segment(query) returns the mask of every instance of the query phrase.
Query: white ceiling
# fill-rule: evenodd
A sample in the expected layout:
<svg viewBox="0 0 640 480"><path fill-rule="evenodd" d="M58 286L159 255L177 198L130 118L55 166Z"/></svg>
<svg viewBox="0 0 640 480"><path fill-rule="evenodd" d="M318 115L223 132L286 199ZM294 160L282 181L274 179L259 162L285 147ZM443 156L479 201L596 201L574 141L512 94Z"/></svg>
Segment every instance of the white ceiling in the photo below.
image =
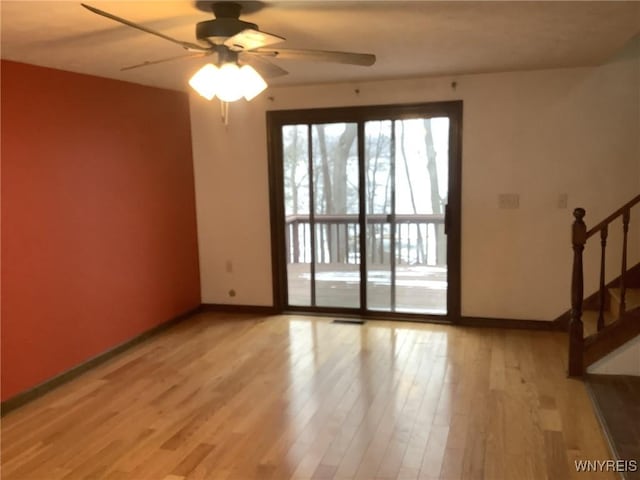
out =
<svg viewBox="0 0 640 480"><path fill-rule="evenodd" d="M257 23L262 30L286 37L283 48L305 48L373 53L377 56L376 65L368 67L275 60L291 74L271 81L272 85L284 85L502 71L596 65L607 60L635 35L640 34L640 1L571 2L355 1L297 1L293 2L268 2L257 12L243 15L241 19ZM206 61L202 59L183 60L121 72L120 67L178 55L184 52L179 46L96 15L82 8L79 1L1 1L1 58L161 87L185 90L187 79ZM185 41L195 42L195 23L213 18L210 14L198 10L193 2L159 1L105 1L84 0L91 5Z"/></svg>

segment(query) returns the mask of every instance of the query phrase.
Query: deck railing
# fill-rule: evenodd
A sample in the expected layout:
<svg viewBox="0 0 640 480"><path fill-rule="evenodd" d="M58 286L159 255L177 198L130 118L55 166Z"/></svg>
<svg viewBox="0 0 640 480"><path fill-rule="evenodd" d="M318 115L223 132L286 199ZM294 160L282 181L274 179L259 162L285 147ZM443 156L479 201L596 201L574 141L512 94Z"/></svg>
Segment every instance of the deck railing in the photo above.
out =
<svg viewBox="0 0 640 480"><path fill-rule="evenodd" d="M436 256L437 242L445 242L444 231L444 214L399 214L393 215L375 214L366 216L368 262L382 264L389 262L390 252L396 251L395 260L398 264L423 265L436 265ZM288 263L312 263L311 246L315 239L315 263L359 263L360 259L359 214L330 215L324 214L317 214L313 216L297 214L285 216L285 238ZM310 229L313 221L316 227L314 232Z"/></svg>

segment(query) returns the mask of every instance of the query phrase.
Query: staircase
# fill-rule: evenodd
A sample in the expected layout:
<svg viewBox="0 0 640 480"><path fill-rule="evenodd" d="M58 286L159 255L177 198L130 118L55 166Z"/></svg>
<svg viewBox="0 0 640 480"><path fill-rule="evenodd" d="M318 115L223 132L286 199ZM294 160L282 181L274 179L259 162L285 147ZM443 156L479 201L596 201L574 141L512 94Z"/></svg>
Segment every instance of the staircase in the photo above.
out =
<svg viewBox="0 0 640 480"><path fill-rule="evenodd" d="M600 312L598 302L594 301L590 302L584 301L582 318L584 326L584 333L583 335L585 339L593 336L606 327L613 324L620 316L621 308L621 292L619 287L610 287L605 290L605 295L603 315L603 325L599 330L598 325L598 321L600 317ZM638 278L630 273L627 277L628 283L632 283L626 288L626 311L629 313L640 307L640 281L636 280L631 282L631 277ZM640 264L637 264L630 272L638 271L638 275L640 275Z"/></svg>
<svg viewBox="0 0 640 480"><path fill-rule="evenodd" d="M585 210L581 208L574 209L574 222L572 228L572 241L574 254L571 293L571 309L569 325L569 376L583 376L587 367L623 345L640 334L640 264L629 268L627 264L628 234L632 208L640 203L640 195L638 195L588 231L584 222ZM600 263L599 290L590 296L584 299L583 254L588 240L597 235L600 240ZM611 223L622 217L622 258L620 276L609 283L605 283L605 271L608 233Z"/></svg>

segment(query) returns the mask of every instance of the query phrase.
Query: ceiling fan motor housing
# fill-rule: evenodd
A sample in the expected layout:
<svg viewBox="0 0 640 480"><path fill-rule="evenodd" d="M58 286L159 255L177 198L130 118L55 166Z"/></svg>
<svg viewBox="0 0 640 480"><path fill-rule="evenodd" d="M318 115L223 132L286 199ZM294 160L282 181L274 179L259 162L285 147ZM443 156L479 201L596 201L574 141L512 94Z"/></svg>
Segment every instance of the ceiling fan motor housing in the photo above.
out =
<svg viewBox="0 0 640 480"><path fill-rule="evenodd" d="M200 22L196 24L196 39L213 44L222 44L226 39L235 35L246 29L258 29L256 24L239 20L234 18L217 18L217 19Z"/></svg>

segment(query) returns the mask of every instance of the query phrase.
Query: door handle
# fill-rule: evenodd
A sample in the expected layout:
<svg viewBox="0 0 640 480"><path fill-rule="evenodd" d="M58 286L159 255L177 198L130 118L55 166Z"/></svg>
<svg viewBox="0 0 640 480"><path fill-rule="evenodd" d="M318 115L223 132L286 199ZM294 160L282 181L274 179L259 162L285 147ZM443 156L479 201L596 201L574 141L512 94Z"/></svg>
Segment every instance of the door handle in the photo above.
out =
<svg viewBox="0 0 640 480"><path fill-rule="evenodd" d="M450 217L449 212L449 205L447 204L445 205L444 220L444 231L445 235L449 234L450 227L449 222Z"/></svg>

